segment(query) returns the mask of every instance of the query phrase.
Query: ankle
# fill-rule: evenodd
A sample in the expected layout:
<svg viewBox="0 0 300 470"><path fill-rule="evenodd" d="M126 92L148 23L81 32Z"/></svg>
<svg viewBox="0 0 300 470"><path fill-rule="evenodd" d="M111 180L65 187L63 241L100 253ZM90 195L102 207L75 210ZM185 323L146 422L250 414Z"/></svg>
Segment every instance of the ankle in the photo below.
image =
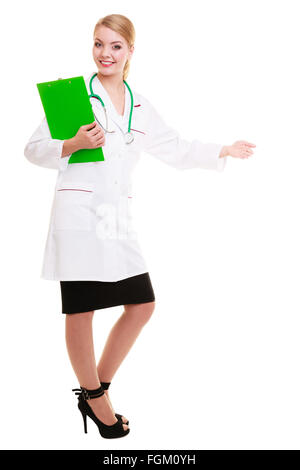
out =
<svg viewBox="0 0 300 470"><path fill-rule="evenodd" d="M100 406L100 405L102 406L106 404L106 397L104 393L102 396L87 400L87 402L89 405Z"/></svg>
<svg viewBox="0 0 300 470"><path fill-rule="evenodd" d="M100 378L102 379L99 378L100 385L102 383L109 385L110 385L112 381L112 379L104 379Z"/></svg>
<svg viewBox="0 0 300 470"><path fill-rule="evenodd" d="M72 389L78 397L78 399L88 400L97 399L98 397L102 397L104 395L104 391L101 385L98 388L94 389L87 389L87 388L80 385L80 388L78 389Z"/></svg>
<svg viewBox="0 0 300 470"><path fill-rule="evenodd" d="M86 385L80 385L81 390L82 389L86 389L87 391L91 391L92 393L93 394L95 390L99 390L101 386L101 385L100 381L98 385L97 384L89 385L90 386Z"/></svg>

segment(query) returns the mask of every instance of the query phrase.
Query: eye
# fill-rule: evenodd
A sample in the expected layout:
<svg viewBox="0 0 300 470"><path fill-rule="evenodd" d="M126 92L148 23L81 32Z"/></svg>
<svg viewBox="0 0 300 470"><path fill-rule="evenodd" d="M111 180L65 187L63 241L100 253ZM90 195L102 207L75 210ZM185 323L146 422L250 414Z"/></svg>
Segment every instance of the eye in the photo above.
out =
<svg viewBox="0 0 300 470"><path fill-rule="evenodd" d="M120 49L121 49L121 46L119 45L114 45L116 46L112 46L117 48ZM98 47L96 46L102 43L96 42L95 42L95 46Z"/></svg>

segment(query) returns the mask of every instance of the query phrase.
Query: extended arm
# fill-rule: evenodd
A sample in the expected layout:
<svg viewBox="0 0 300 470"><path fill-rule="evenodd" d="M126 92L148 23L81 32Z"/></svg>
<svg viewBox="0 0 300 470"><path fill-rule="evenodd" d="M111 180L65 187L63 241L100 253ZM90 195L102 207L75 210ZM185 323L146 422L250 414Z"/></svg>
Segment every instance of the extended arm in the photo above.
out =
<svg viewBox="0 0 300 470"><path fill-rule="evenodd" d="M146 133L144 141L144 146L143 150L159 159L165 163L180 170L196 168L211 169L219 171L223 171L225 166L228 153L227 148L220 144L212 143L203 143L198 140L188 141L182 138L176 130L168 125L161 116L146 98L143 97L145 109L147 109L147 124L145 125Z"/></svg>

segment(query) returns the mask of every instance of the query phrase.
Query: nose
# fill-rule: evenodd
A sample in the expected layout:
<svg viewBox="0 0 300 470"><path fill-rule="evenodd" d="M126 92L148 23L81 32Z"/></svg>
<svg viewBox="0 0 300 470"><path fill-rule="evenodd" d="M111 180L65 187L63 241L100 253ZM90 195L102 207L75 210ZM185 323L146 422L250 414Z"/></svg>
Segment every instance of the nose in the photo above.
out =
<svg viewBox="0 0 300 470"><path fill-rule="evenodd" d="M106 59L110 57L109 53L108 52L108 46L106 47L105 45L102 50L102 54L101 54L103 58L107 58Z"/></svg>

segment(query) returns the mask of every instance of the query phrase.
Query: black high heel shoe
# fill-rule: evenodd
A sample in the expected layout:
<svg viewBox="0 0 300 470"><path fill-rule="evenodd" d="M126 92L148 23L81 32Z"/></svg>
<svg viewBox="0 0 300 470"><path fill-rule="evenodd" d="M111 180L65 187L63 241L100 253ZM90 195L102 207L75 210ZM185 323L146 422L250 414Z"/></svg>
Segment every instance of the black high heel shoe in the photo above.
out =
<svg viewBox="0 0 300 470"><path fill-rule="evenodd" d="M102 396L104 394L104 390L101 385L98 389L90 390L80 386L80 389L72 389L78 397L78 407L82 415L84 423L84 430L87 434L87 415L94 421L98 428L100 435L104 438L109 438L107 439L123 437L129 433L130 429L124 430L122 421L119 418L118 421L112 425L107 425L97 418L92 409L86 401L92 399Z"/></svg>
<svg viewBox="0 0 300 470"><path fill-rule="evenodd" d="M100 383L103 389L106 390L108 389L111 383L112 382L101 382L100 380ZM115 413L115 416L123 422L122 417L122 415L117 413ZM129 420L127 420L127 422L122 423L127 425L129 424Z"/></svg>

